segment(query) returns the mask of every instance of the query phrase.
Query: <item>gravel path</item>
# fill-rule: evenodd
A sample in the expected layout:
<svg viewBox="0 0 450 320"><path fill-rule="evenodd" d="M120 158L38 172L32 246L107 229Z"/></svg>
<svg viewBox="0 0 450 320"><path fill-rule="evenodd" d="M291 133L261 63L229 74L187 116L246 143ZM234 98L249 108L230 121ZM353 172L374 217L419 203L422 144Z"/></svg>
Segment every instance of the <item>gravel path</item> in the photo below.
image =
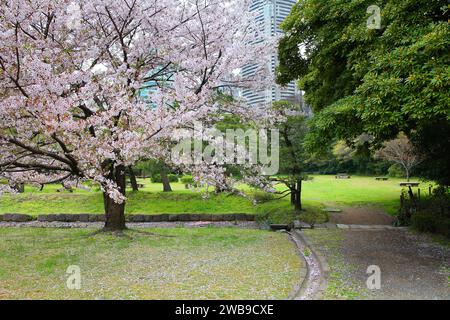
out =
<svg viewBox="0 0 450 320"><path fill-rule="evenodd" d="M322 253L326 258L330 266L329 286L327 290L327 298L338 299L450 299L450 249L434 244L425 235L418 235L406 230L357 230L309 230L305 232L310 240ZM367 290L366 281L369 276L366 272L369 265L379 266L381 273L381 290Z"/></svg>
<svg viewBox="0 0 450 320"><path fill-rule="evenodd" d="M373 298L382 299L450 299L450 286L447 271L450 266L450 250L434 245L422 236L415 235L407 231L388 230L384 231L351 231L346 233L342 252L347 262L359 266L354 276L363 281L367 280L366 268L370 265L378 265L381 270L381 289L371 291Z"/></svg>

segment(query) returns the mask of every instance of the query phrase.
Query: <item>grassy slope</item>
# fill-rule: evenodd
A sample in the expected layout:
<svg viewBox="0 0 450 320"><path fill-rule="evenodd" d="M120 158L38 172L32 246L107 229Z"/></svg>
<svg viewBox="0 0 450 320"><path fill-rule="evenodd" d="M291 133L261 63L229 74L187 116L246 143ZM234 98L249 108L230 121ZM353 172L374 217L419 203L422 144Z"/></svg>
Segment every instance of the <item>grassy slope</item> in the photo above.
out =
<svg viewBox="0 0 450 320"><path fill-rule="evenodd" d="M116 237L102 234L92 235L93 229L57 229L5 228L0 231L0 299L186 299L286 299L298 279L301 263L294 246L284 234L261 231L224 228L176 229L150 229L155 234L127 231L126 237ZM66 288L66 270L69 265L78 265L81 269L81 290L70 290Z"/></svg>
<svg viewBox="0 0 450 320"><path fill-rule="evenodd" d="M259 212L264 208L288 208L289 204L287 199L272 202L255 207L250 200L235 196L221 195L217 196L211 195L209 199L204 200L201 193L187 190L179 183L172 183L174 193L162 193L162 184L154 184L144 181L145 187L137 193L129 193L126 212L130 214L143 213L149 214L164 213L254 213ZM307 208L340 205L373 205L381 207L391 214L396 214L401 188L399 186L400 179L391 179L387 181L375 181L373 177L353 177L349 180L337 180L332 176L314 176L314 181L304 182L303 195L304 204ZM100 193L78 190L72 194L68 193L56 193L60 186L46 186L44 191L40 192L28 186L25 194L17 195L12 197L6 196L0 199L0 213L26 213L30 214L55 213L103 213L102 197ZM422 184L423 192L428 185Z"/></svg>

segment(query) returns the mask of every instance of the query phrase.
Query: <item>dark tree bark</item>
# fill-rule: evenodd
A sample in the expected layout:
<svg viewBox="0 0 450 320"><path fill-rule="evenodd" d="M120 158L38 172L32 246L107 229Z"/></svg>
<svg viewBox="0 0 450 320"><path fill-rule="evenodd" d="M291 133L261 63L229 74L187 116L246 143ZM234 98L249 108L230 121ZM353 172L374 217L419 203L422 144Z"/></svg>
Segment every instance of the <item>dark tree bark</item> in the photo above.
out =
<svg viewBox="0 0 450 320"><path fill-rule="evenodd" d="M138 191L139 189L136 177L132 167L130 165L128 168L128 172L130 180L130 183L133 191Z"/></svg>
<svg viewBox="0 0 450 320"><path fill-rule="evenodd" d="M105 225L103 229L105 231L121 231L126 229L125 220L125 202L121 203L117 203L112 199L111 199L107 193L103 193L104 197L105 212L106 218ZM112 170L110 176L113 180L118 186L122 194L125 195L126 179L126 168L123 166L118 166Z"/></svg>
<svg viewBox="0 0 450 320"><path fill-rule="evenodd" d="M291 194L291 203L294 207L296 211L301 211L302 209L301 192L302 194L302 179L300 176L302 170L300 165L297 161L297 156L294 149L294 145L289 136L289 130L288 126L285 126L282 131L282 136L288 148L292 163L290 175L293 176L291 181L289 182L288 186L290 190Z"/></svg>
<svg viewBox="0 0 450 320"><path fill-rule="evenodd" d="M295 211L301 211L302 209L302 202L301 198L302 194L302 180L303 179L299 178L294 182L285 183L288 187L290 191L290 199L291 205L293 205L295 209Z"/></svg>
<svg viewBox="0 0 450 320"><path fill-rule="evenodd" d="M298 179L296 185L294 193L295 193L294 200L295 198L294 206L296 211L301 211L302 209L302 202L301 198L302 188L302 179Z"/></svg>
<svg viewBox="0 0 450 320"><path fill-rule="evenodd" d="M163 186L163 192L172 192L172 190L168 176L167 171L167 170L164 166L161 170L160 174Z"/></svg>

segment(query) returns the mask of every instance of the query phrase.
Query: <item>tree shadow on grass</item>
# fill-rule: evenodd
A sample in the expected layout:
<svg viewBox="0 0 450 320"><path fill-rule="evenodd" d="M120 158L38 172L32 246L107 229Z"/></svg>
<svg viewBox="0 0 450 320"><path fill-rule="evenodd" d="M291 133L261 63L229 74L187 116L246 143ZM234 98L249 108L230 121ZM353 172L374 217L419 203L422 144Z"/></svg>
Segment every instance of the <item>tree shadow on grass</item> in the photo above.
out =
<svg viewBox="0 0 450 320"><path fill-rule="evenodd" d="M131 240L133 239L132 235L126 233L134 233L147 236L157 237L172 238L176 238L176 236L159 234L157 233L146 231L135 229L127 229L119 231L111 231L102 229L98 229L92 233L89 233L84 236L87 237L94 237L98 235L111 235L115 237L128 239Z"/></svg>

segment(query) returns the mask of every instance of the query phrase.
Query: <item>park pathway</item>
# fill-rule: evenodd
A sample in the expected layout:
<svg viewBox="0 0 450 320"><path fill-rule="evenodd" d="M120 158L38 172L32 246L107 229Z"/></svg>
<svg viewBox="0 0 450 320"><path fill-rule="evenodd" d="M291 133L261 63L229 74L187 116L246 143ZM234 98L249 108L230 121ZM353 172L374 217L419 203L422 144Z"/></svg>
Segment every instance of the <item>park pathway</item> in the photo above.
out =
<svg viewBox="0 0 450 320"><path fill-rule="evenodd" d="M365 288L369 299L450 299L450 284L449 280L450 272L450 250L431 243L426 237L414 234L407 230L346 230L344 234L344 238L341 251L344 261L355 267L350 272L354 280L364 286L368 277L367 270L368 266L374 265L379 267L381 272L381 288L373 290Z"/></svg>
<svg viewBox="0 0 450 320"><path fill-rule="evenodd" d="M342 212L331 214L330 223L321 228L313 230L306 230L302 232L316 254L326 260L330 270L324 276L327 280L328 289L335 286L335 290L326 290L323 296L314 298L345 299L446 299L450 299L450 248L433 242L429 236L414 233L406 228L395 228L391 226L392 219L383 213L369 208L344 208ZM381 288L371 290L367 288L368 266L379 266L381 273Z"/></svg>
<svg viewBox="0 0 450 320"><path fill-rule="evenodd" d="M385 213L382 209L367 207L359 206L361 207L347 207L342 209L342 212L330 212L330 222L337 224L364 225L392 225L394 219L390 216Z"/></svg>

